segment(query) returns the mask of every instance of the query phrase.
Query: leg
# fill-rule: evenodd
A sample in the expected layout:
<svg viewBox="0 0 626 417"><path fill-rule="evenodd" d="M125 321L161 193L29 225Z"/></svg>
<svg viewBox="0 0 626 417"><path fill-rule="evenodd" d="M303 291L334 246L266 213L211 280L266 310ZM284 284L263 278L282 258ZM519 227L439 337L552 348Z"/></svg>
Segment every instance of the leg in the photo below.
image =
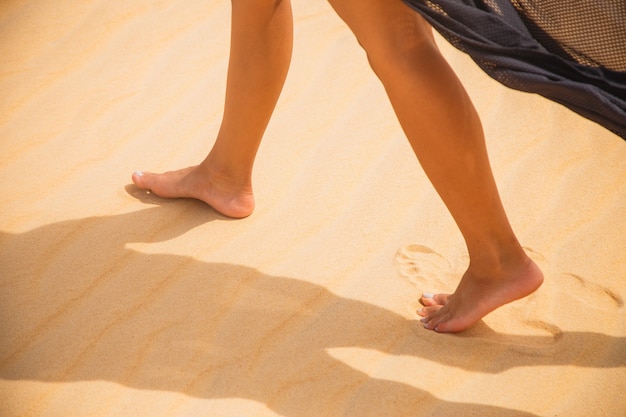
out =
<svg viewBox="0 0 626 417"><path fill-rule="evenodd" d="M231 46L227 79L225 106L221 127L212 150L200 165L161 174L135 172L132 177L134 184L165 198L188 197L202 200L224 215L237 218L249 216L254 208L251 177L255 157L263 135L281 91L290 64L292 45L292 21L291 6L289 0L262 0L252 1L232 0L232 13Z"/></svg>
<svg viewBox="0 0 626 417"><path fill-rule="evenodd" d="M419 311L426 328L444 332L454 332L464 330L498 307L532 293L541 285L543 278L540 270L526 255L513 232L501 203L489 163L481 125L477 114L462 85L436 47L431 29L423 19L400 1L376 0L365 0L355 3L350 0L330 0L334 8L350 27L367 53L371 65L383 84L410 144L427 175L449 210L464 237L470 256L470 265L454 294L421 298L425 307Z"/></svg>

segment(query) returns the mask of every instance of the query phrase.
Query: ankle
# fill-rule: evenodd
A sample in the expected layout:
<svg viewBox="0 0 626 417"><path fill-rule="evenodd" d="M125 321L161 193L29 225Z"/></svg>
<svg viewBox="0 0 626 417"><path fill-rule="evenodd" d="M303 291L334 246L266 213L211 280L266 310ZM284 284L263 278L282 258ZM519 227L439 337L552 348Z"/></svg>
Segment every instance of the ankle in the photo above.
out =
<svg viewBox="0 0 626 417"><path fill-rule="evenodd" d="M474 275L478 277L491 278L496 278L504 276L509 276L519 271L525 270L531 262L531 260L523 249L516 240L513 244L502 246L498 246L491 248L485 247L478 251L470 252L470 264L468 269L472 271Z"/></svg>
<svg viewBox="0 0 626 417"><path fill-rule="evenodd" d="M209 179L214 185L235 190L247 191L252 192L252 185L251 178L252 170L235 164L232 164L215 157L210 153L207 157L198 167L204 177Z"/></svg>

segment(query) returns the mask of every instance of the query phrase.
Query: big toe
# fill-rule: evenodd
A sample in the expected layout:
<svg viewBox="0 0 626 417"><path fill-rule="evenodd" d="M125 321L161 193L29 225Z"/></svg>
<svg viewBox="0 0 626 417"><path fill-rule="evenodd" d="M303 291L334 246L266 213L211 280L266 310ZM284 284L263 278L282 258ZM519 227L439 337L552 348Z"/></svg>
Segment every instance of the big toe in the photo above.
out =
<svg viewBox="0 0 626 417"><path fill-rule="evenodd" d="M423 293L420 299L421 304L425 306L433 306L437 305L441 306L446 304L448 300L449 294L437 294Z"/></svg>
<svg viewBox="0 0 626 417"><path fill-rule="evenodd" d="M136 170L138 171L133 172L132 176L132 180L134 184L140 188L147 190L151 189L150 188L151 180L150 182L150 177L151 175L142 171Z"/></svg>

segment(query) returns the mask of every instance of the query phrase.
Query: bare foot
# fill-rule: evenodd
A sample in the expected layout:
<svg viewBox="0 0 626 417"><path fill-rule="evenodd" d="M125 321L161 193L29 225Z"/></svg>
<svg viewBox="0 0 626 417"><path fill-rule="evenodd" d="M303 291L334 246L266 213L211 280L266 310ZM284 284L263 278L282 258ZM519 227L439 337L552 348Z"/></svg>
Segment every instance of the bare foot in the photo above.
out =
<svg viewBox="0 0 626 417"><path fill-rule="evenodd" d="M492 311L503 305L524 297L534 292L543 283L543 275L540 269L532 260L528 259L527 263L517 270L496 276L486 278L473 275L470 267L463 276L456 291L452 294L438 294L434 295L425 293L420 300L425 307L418 310L425 328L439 332L459 332L468 328Z"/></svg>
<svg viewBox="0 0 626 417"><path fill-rule="evenodd" d="M234 218L241 218L249 216L254 211L254 199L251 186L247 185L242 186L233 184L224 179L219 181L209 175L198 166L195 166L159 174L137 171L133 173L132 180L139 188L150 191L162 198L193 198L203 201L222 214Z"/></svg>

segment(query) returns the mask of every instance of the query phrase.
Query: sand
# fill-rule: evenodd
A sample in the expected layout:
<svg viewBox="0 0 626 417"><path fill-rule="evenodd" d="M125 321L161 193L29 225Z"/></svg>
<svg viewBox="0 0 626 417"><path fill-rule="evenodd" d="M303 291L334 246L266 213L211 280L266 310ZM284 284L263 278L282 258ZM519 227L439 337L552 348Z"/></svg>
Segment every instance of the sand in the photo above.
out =
<svg viewBox="0 0 626 417"><path fill-rule="evenodd" d="M626 279L626 142L601 127L542 97L508 90L484 75L470 59L440 40L442 50L464 82L481 115L498 184L516 233L546 274L546 284L533 296L495 311L470 330L458 335L440 335L422 329L415 313L421 291L452 291L467 261L460 234L411 153L383 91L351 33L325 2L294 1L295 47L290 75L258 156L254 178L258 209L251 217L234 222L196 201L158 199L129 185L133 169L160 171L196 164L210 148L220 123L228 54L230 2L223 1L61 1L4 0L0 10L0 417L155 416L618 416L626 414Z"/></svg>

